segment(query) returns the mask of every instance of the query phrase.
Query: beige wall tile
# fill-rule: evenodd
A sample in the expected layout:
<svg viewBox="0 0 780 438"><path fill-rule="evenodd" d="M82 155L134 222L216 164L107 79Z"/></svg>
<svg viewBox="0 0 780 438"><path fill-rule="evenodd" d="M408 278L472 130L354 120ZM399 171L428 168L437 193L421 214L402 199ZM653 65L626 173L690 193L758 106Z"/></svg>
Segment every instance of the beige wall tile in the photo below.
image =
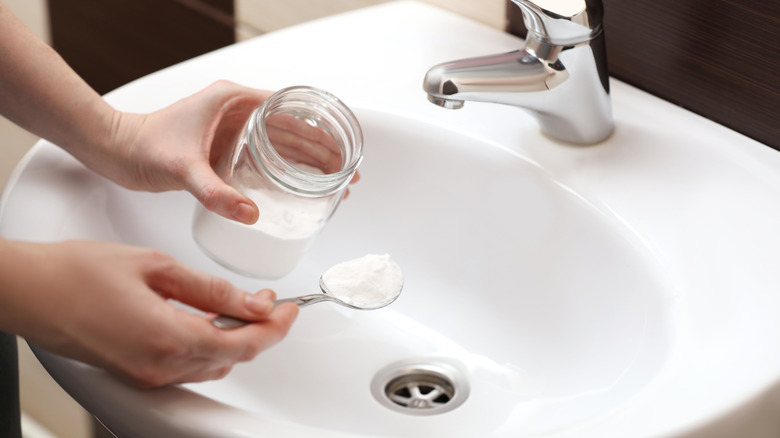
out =
<svg viewBox="0 0 780 438"><path fill-rule="evenodd" d="M4 186L12 170L21 158L38 138L17 127L5 118L0 117L0 190ZM50 36L48 21L48 10L46 0L3 0L3 4L42 39L49 42Z"/></svg>
<svg viewBox="0 0 780 438"><path fill-rule="evenodd" d="M37 140L37 137L18 127L6 119L0 116L0 190L4 186L12 171L23 156Z"/></svg>
<svg viewBox="0 0 780 438"><path fill-rule="evenodd" d="M48 374L29 348L24 340L19 339L20 374L21 400L23 411L41 426L59 438L87 438L92 436L92 425L91 418L82 407L71 398Z"/></svg>
<svg viewBox="0 0 780 438"><path fill-rule="evenodd" d="M235 0L236 16L238 23L236 33L238 41L244 39L307 21L363 7L385 3L392 0L239 0ZM504 9L505 5L504 0L420 0L442 8L449 10L476 20L497 28L503 28L505 19Z"/></svg>
<svg viewBox="0 0 780 438"><path fill-rule="evenodd" d="M249 26L261 33L268 32L318 18L367 6L383 3L388 0L265 0L261 1L255 0L235 0L235 12L238 22Z"/></svg>
<svg viewBox="0 0 780 438"><path fill-rule="evenodd" d="M505 23L505 0L422 0L422 1L459 14L483 23L498 29L504 29Z"/></svg>
<svg viewBox="0 0 780 438"><path fill-rule="evenodd" d="M48 4L46 0L3 0L3 4L17 16L23 22L44 41L50 42L50 35L48 17Z"/></svg>

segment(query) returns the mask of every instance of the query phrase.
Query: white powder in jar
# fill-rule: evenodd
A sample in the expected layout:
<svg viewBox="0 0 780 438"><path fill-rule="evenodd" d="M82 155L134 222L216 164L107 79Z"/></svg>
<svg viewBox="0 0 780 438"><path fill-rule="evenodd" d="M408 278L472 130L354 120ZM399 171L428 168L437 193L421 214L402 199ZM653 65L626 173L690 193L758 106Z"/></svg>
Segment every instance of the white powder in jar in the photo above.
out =
<svg viewBox="0 0 780 438"><path fill-rule="evenodd" d="M193 238L201 249L214 260L232 271L248 276L272 280L285 276L296 266L305 253L315 237L317 228L311 227L308 235L300 232L285 236L273 235L261 224L246 225L220 216L198 205L194 216L193 227ZM301 231L308 227L301 227Z"/></svg>
<svg viewBox="0 0 780 438"><path fill-rule="evenodd" d="M370 254L360 258L336 264L323 274L322 280L329 293L347 303L359 307L369 309L381 307L395 300L400 293L403 286L403 275L401 269L387 254L381 255Z"/></svg>
<svg viewBox="0 0 780 438"><path fill-rule="evenodd" d="M288 274L297 265L328 218L332 208L332 202L324 198L313 198L297 197L282 191L263 188L244 188L240 190L258 206L259 218L256 223L248 225L229 220L207 210L200 203L196 209L193 222L193 237L200 248L214 260L235 272L252 277L267 279L278 279ZM323 173L318 169L302 164L298 167L311 173Z"/></svg>

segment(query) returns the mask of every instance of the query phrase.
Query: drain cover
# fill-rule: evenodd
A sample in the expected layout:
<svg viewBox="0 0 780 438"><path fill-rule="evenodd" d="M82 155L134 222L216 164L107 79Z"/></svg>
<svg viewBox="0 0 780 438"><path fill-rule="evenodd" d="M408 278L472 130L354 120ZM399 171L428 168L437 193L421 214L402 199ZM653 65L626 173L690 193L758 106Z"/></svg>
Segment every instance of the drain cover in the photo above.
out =
<svg viewBox="0 0 780 438"><path fill-rule="evenodd" d="M462 404L466 400L469 390L468 384L460 371L454 366L441 360L422 360L406 361L393 364L380 371L374 378L371 385L372 395L383 405L393 410L413 415L433 415L451 411Z"/></svg>

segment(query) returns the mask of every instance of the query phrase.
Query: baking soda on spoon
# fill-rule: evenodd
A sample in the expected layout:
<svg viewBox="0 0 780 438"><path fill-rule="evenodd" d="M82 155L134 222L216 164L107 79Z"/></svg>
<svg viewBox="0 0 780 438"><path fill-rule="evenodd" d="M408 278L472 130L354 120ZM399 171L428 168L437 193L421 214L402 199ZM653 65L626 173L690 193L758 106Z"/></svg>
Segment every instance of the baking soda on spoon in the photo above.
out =
<svg viewBox="0 0 780 438"><path fill-rule="evenodd" d="M360 258L336 264L323 274L322 282L327 289L327 293L349 304L362 308L376 308L381 307L395 300L403 287L403 275L399 266L387 254L381 255L370 254Z"/></svg>
<svg viewBox="0 0 780 438"><path fill-rule="evenodd" d="M366 310L374 310L388 305L397 299L403 289L403 276L400 268L388 255L367 255L361 258L337 264L320 277L320 287L323 293L280 299L275 301L276 305L290 302L302 307L315 303L329 301L355 309ZM231 329L241 327L250 322L226 315L221 315L211 321L215 326L222 329Z"/></svg>

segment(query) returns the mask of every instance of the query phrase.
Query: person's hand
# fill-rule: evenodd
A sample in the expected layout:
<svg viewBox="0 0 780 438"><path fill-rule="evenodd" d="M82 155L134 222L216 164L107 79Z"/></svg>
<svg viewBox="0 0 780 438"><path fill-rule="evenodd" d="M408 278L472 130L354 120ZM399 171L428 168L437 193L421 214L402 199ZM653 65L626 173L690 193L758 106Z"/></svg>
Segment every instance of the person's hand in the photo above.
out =
<svg viewBox="0 0 780 438"><path fill-rule="evenodd" d="M45 349L107 369L139 387L154 387L172 383L201 381L222 378L236 362L246 361L280 341L287 333L298 312L296 304L286 304L273 308L274 292L264 289L254 295L237 289L226 281L186 267L160 251L114 244L82 241L55 244L7 243L14 246L13 260L4 261L4 269L15 269L19 275L6 277L0 283L6 290L3 307L15 310L7 315L0 310L0 329L9 329ZM238 329L224 330L216 328L210 321L218 312L254 322ZM174 306L168 299L176 300L209 313L197 315Z"/></svg>
<svg viewBox="0 0 780 438"><path fill-rule="evenodd" d="M221 180L211 168L235 142L241 129L253 110L270 96L272 92L245 87L226 81L219 81L197 93L151 114L131 114L114 109L65 63L62 58L29 30L9 11L2 9L0 24L4 37L0 39L0 114L22 127L60 146L94 171L130 189L157 192L171 190L188 190L208 209L222 216L245 223L254 223L259 216L257 206Z"/></svg>
<svg viewBox="0 0 780 438"><path fill-rule="evenodd" d="M214 166L229 152L240 137L245 123L255 108L267 99L274 92L249 88L226 81L218 81L199 92L158 111L148 114L116 113L112 122L112 137L110 143L97 154L85 154L78 157L89 167L130 189L156 192L170 190L187 190L209 210L225 217L245 223L254 223L258 217L258 207L249 199L221 180L214 170ZM314 128L301 122L297 126L285 125L285 142L307 153L315 149L310 146L324 136ZM332 171L336 144L325 144L319 150L329 152L329 157L317 157L325 163L324 171ZM340 160L339 154L334 160Z"/></svg>
<svg viewBox="0 0 780 438"><path fill-rule="evenodd" d="M148 114L117 113L113 122L111 143L97 163L82 159L90 167L130 189L157 192L171 190L186 190L193 194L206 208L223 216L245 223L257 221L258 211L253 202L222 181L213 170L213 165L233 146L252 111L274 92L253 89L225 81L219 81L197 93L158 111Z"/></svg>

